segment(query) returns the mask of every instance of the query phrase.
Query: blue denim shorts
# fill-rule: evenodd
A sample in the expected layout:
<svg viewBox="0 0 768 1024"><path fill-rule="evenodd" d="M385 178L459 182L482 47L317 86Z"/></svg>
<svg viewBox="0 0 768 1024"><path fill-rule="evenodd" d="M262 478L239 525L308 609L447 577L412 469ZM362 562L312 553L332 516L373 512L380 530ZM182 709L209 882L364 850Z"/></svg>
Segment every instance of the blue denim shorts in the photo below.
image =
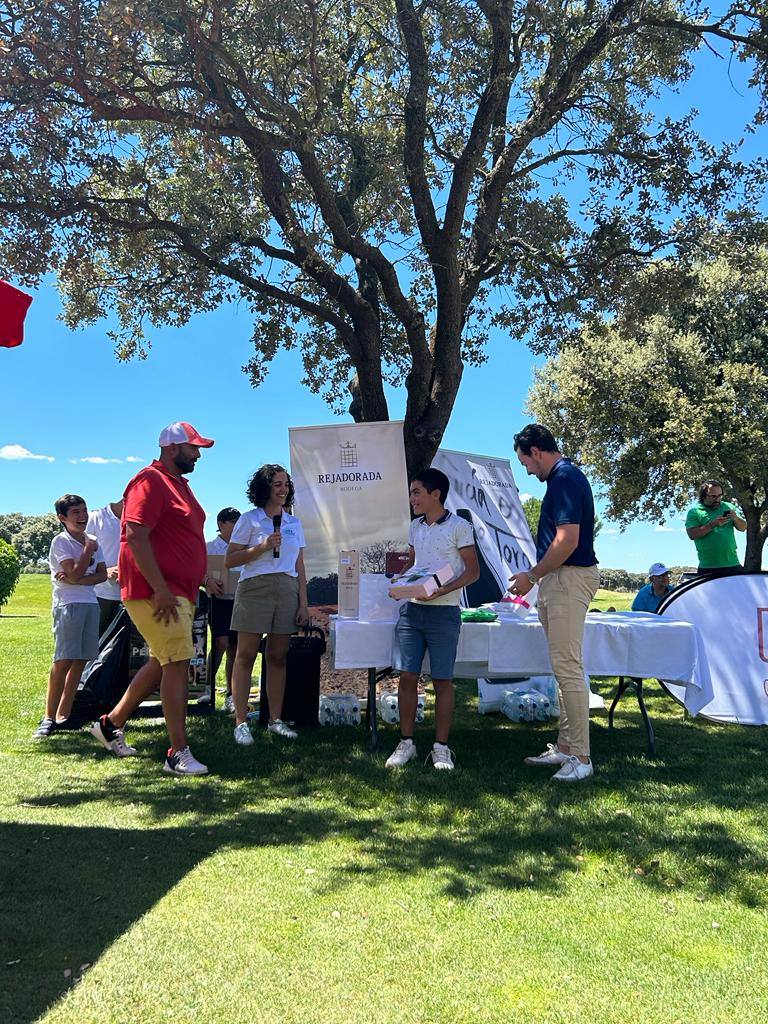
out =
<svg viewBox="0 0 768 1024"><path fill-rule="evenodd" d="M461 625L460 609L458 605L421 605L407 601L400 609L394 633L393 656L393 669L420 674L425 653L429 653L431 675L433 679L452 679Z"/></svg>

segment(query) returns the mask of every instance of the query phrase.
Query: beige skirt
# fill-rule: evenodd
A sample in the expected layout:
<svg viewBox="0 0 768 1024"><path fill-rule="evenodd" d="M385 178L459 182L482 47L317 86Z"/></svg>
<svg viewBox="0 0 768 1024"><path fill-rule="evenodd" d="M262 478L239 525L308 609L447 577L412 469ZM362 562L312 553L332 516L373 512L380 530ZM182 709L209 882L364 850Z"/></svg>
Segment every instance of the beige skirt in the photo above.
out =
<svg viewBox="0 0 768 1024"><path fill-rule="evenodd" d="M231 630L254 633L291 635L297 632L296 616L299 604L299 589L298 578L284 573L269 573L241 580L236 588L231 623Z"/></svg>

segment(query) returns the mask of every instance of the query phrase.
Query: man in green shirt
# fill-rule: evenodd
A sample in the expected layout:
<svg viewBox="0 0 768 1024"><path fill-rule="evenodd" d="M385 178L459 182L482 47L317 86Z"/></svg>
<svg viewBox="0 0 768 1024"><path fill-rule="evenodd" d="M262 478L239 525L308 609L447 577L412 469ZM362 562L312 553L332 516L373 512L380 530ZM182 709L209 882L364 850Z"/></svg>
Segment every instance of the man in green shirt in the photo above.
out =
<svg viewBox="0 0 768 1024"><path fill-rule="evenodd" d="M698 571L703 574L721 570L741 569L736 547L735 530L746 531L747 525L744 519L740 518L732 504L723 500L723 486L719 481L711 480L702 484L699 491L699 502L688 511L685 524L688 537L694 541L698 556Z"/></svg>

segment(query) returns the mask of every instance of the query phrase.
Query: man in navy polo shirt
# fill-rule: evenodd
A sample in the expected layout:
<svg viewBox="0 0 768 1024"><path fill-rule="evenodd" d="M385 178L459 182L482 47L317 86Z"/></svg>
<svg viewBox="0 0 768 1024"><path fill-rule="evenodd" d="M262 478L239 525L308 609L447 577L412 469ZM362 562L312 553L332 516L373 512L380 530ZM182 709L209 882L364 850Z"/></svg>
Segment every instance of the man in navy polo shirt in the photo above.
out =
<svg viewBox="0 0 768 1024"><path fill-rule="evenodd" d="M599 574L593 546L594 530L594 503L590 485L583 473L562 455L551 432L541 424L530 424L514 437L515 453L529 475L534 475L548 486L542 504L536 539L537 563L530 572L521 572L512 577L510 591L523 596L539 583L538 614L547 638L551 663L558 684L561 712L557 745L550 744L540 756L524 758L527 764L560 766L553 779L573 783L593 775L589 737L589 700L584 673L582 652L585 617L599 584Z"/></svg>

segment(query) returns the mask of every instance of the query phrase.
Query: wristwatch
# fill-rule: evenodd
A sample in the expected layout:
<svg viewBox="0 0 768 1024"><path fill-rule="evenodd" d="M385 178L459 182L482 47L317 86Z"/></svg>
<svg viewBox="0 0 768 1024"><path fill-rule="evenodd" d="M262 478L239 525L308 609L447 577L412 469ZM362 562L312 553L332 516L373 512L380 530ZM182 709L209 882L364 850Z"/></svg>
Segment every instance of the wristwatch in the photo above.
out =
<svg viewBox="0 0 768 1024"><path fill-rule="evenodd" d="M539 578L529 571L526 575L530 582L533 587L539 582Z"/></svg>

